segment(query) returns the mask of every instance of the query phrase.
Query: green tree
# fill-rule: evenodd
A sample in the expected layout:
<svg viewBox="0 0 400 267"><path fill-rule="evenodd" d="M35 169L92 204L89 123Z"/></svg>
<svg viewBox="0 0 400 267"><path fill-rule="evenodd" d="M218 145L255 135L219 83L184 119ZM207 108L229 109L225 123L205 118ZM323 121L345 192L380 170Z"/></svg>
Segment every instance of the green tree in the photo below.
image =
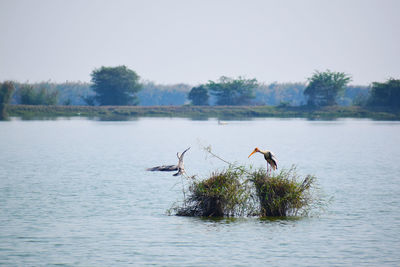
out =
<svg viewBox="0 0 400 267"><path fill-rule="evenodd" d="M24 84L25 85L21 85L17 92L17 94L19 98L19 103L21 104L30 105L34 105L35 103L36 94L32 85Z"/></svg>
<svg viewBox="0 0 400 267"><path fill-rule="evenodd" d="M345 89L347 84L351 81L351 77L343 72L332 72L328 70L323 72L316 71L308 80L308 86L305 88L304 93L308 98L308 105L313 106L325 106L336 105L336 99L339 94L343 93Z"/></svg>
<svg viewBox="0 0 400 267"><path fill-rule="evenodd" d="M251 100L255 98L255 90L258 86L258 83L256 79L245 79L241 77L237 79L233 79L228 77L223 76L219 78L219 82L209 81L207 86L212 95L216 96L217 100L217 105L247 105L251 103Z"/></svg>
<svg viewBox="0 0 400 267"><path fill-rule="evenodd" d="M5 82L0 84L0 120L2 120L6 118L7 116L7 106L9 103L13 92L15 88L13 83L9 81L5 81Z"/></svg>
<svg viewBox="0 0 400 267"><path fill-rule="evenodd" d="M110 67L106 67L102 66L102 67L93 71L91 75L92 77L92 89L96 92L95 100L101 105L137 105L139 102L136 93L141 90L142 86L139 82L139 77L136 73L125 66Z"/></svg>
<svg viewBox="0 0 400 267"><path fill-rule="evenodd" d="M393 108L400 108L400 80L396 79L390 78L385 83L373 82L370 96L368 100L368 105L373 106L385 106Z"/></svg>
<svg viewBox="0 0 400 267"><path fill-rule="evenodd" d="M207 87L204 85L199 85L201 86L193 87L191 90L188 95L188 99L192 102L193 105L209 105L209 96Z"/></svg>
<svg viewBox="0 0 400 267"><path fill-rule="evenodd" d="M20 101L21 104L30 105L56 105L58 100L58 96L59 92L56 90L50 90L46 88L35 88L31 85L25 84L20 87L18 91L18 94Z"/></svg>

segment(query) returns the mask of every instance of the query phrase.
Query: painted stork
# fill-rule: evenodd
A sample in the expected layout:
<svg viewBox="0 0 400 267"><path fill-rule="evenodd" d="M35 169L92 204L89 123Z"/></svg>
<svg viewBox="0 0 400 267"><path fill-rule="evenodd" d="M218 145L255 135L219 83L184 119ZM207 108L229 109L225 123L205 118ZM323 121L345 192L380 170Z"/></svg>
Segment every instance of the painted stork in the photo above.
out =
<svg viewBox="0 0 400 267"><path fill-rule="evenodd" d="M258 152L264 155L264 157L268 164L267 165L267 172L270 171L269 166L270 165L273 170L276 170L277 168L277 160L275 156L271 151L265 150L266 151L258 149L260 148L255 148L252 153L248 156L248 158L254 154L254 153Z"/></svg>

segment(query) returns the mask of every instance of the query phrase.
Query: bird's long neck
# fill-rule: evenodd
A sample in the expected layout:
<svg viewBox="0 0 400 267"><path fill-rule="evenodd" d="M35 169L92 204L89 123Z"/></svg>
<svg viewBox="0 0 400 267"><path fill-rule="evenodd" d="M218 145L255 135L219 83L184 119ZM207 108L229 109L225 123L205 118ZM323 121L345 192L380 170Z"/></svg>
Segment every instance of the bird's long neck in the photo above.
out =
<svg viewBox="0 0 400 267"><path fill-rule="evenodd" d="M258 152L262 153L262 154L266 155L271 152L268 150L260 150L260 148Z"/></svg>

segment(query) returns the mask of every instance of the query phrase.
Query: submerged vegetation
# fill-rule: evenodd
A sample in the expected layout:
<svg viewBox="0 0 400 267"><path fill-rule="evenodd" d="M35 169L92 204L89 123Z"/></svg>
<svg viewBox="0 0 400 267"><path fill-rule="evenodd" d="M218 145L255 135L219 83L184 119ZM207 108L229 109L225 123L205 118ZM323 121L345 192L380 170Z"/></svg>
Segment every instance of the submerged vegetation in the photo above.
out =
<svg viewBox="0 0 400 267"><path fill-rule="evenodd" d="M231 166L226 170L219 172L212 173L210 177L200 181L192 177L186 196L181 206L172 207L177 216L225 217L244 216L274 217L307 215L312 208L317 206L321 203L321 197L316 195L315 186L315 177L310 175L302 179L298 176L294 167L288 170L283 170L276 174L269 173L263 168L254 170L248 169L242 166L237 167Z"/></svg>

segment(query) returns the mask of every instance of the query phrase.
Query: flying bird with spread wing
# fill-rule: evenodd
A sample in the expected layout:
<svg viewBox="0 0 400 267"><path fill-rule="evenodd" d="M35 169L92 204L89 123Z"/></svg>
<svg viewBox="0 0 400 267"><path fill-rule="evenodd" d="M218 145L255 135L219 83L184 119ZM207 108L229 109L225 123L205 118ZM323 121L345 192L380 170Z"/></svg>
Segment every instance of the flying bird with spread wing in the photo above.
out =
<svg viewBox="0 0 400 267"><path fill-rule="evenodd" d="M264 157L267 162L267 172L270 171L269 167L270 165L272 169L275 170L277 169L277 160L275 156L271 151L267 150L260 150L260 149L256 147L253 151L248 157L248 158L254 154L254 153L258 152L264 155Z"/></svg>
<svg viewBox="0 0 400 267"><path fill-rule="evenodd" d="M173 176L183 175L185 172L183 159L185 154L185 153L191 148L189 147L181 153L182 154L177 153L178 163L177 165L165 165L148 168L147 171L178 171Z"/></svg>

